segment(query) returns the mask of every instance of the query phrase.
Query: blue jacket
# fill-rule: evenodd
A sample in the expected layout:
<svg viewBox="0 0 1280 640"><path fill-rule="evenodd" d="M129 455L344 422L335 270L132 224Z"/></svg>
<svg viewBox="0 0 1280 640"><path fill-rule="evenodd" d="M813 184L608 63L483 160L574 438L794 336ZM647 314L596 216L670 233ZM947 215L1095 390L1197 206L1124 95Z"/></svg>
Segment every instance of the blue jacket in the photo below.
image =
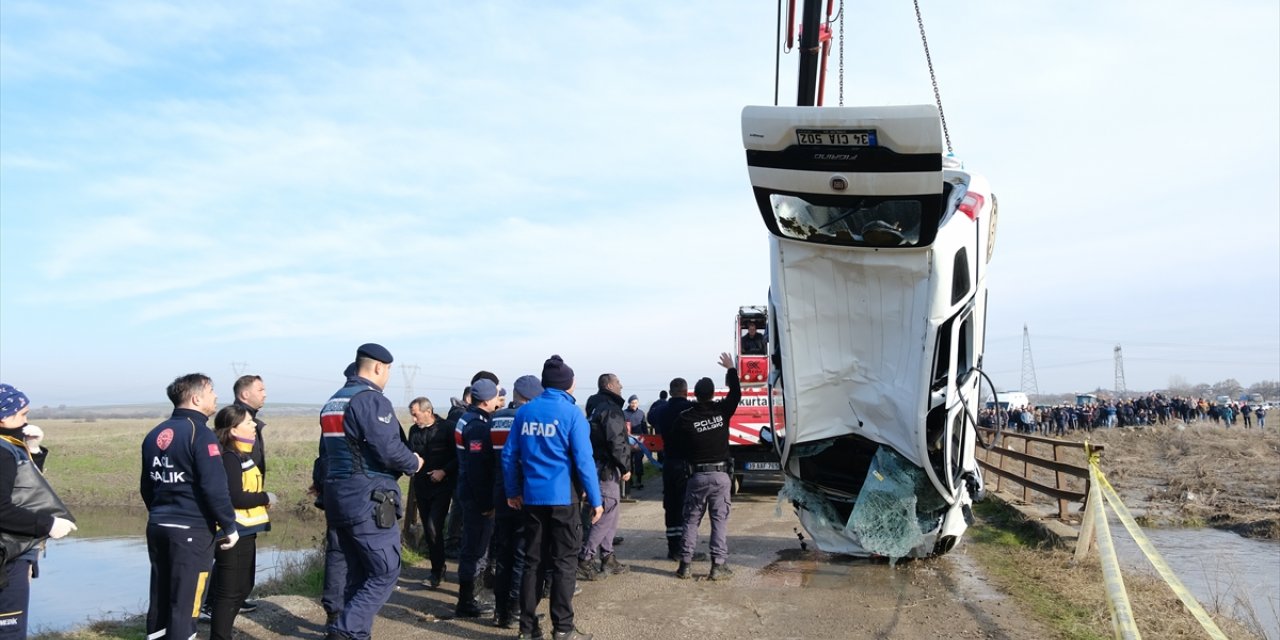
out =
<svg viewBox="0 0 1280 640"><path fill-rule="evenodd" d="M149 513L149 524L175 525L194 528L234 530L236 523L219 445L213 432L207 425L207 416L191 409L175 409L171 417L151 430L144 439L141 449L140 493Z"/></svg>
<svg viewBox="0 0 1280 640"><path fill-rule="evenodd" d="M508 496L522 496L525 505L562 506L576 504L578 491L585 491L591 508L603 506L592 457L589 424L572 396L560 389L546 389L543 394L518 409L509 436L503 449L503 472Z"/></svg>
<svg viewBox="0 0 1280 640"><path fill-rule="evenodd" d="M465 504L482 513L494 510L494 477L497 470L491 431L492 424L490 414L473 406L459 419L459 424L463 425L461 437L462 445L459 455L459 492Z"/></svg>
<svg viewBox="0 0 1280 640"><path fill-rule="evenodd" d="M326 471L323 492L324 508L329 526L349 526L371 518L375 505L373 491L386 491L393 493L398 515L402 514L402 502L397 480L400 474L411 474L417 470L417 458L407 445L403 431L390 402L376 385L364 378L353 376L326 404L321 414L322 440Z"/></svg>

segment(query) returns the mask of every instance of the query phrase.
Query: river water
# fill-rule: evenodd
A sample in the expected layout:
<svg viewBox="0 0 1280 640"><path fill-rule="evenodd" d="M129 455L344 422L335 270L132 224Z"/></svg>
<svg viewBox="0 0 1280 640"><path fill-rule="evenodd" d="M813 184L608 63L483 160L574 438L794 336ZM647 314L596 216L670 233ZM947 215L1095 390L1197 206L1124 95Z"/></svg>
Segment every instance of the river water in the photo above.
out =
<svg viewBox="0 0 1280 640"><path fill-rule="evenodd" d="M63 540L49 540L46 556L40 561L40 576L32 582L29 628L31 633L66 631L93 620L118 619L145 612L149 598L149 562L144 534L146 511L79 507L74 510L79 530ZM324 525L322 517L297 518L272 513L272 532L259 535L257 554L257 583L275 576L281 570L302 561L320 545Z"/></svg>
<svg viewBox="0 0 1280 640"><path fill-rule="evenodd" d="M1179 578L1208 611L1222 611L1263 633L1268 640L1280 640L1280 542L1245 538L1233 533L1212 529L1143 529L1152 544ZM1111 522L1111 529L1120 561L1126 570L1141 571L1155 575L1155 570L1119 522Z"/></svg>

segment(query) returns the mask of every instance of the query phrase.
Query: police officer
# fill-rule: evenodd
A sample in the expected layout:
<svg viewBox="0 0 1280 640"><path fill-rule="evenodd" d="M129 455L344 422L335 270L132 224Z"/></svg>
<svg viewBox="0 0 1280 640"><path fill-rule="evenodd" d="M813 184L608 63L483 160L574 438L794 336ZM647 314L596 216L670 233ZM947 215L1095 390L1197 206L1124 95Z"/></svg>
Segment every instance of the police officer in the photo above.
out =
<svg viewBox="0 0 1280 640"><path fill-rule="evenodd" d="M460 418L462 449L459 464L459 491L463 521L462 546L458 568L459 592L455 613L455 617L479 617L492 611L475 597L475 585L481 559L488 550L494 522L494 486L497 469L495 462L491 428L491 414L502 406L497 386L489 379L479 379L471 385L471 406Z"/></svg>
<svg viewBox="0 0 1280 640"><path fill-rule="evenodd" d="M622 386L617 374L605 373L598 378L598 391L587 403L594 461L604 510L600 521L591 526L580 553L577 578L590 581L628 572L629 568L618 562L614 554L613 543L619 521L620 483L630 480L630 450L627 439L627 422L622 410L623 400L620 394Z"/></svg>
<svg viewBox="0 0 1280 640"><path fill-rule="evenodd" d="M692 576L691 565L698 538L698 528L709 507L711 514L710 547L712 564L709 580L725 580L733 575L727 565L727 523L730 511L732 463L729 454L729 422L737 408L742 394L733 358L727 353L721 353L720 364L727 369L725 382L730 391L723 400L714 401L715 385L711 378L702 378L695 385L696 405L683 411L679 416L671 434L671 439L677 441L679 448L686 453L690 472L684 503L684 525L680 561L676 576L686 580Z"/></svg>
<svg viewBox="0 0 1280 640"><path fill-rule="evenodd" d="M494 625L501 628L513 628L514 618L520 610L520 584L525 567L525 558L521 542L523 538L523 514L509 505L501 470L501 454L510 436L510 431L518 408L544 392L537 376L525 375L517 379L513 386L513 401L510 407L499 410L493 414L491 430L493 445L497 466L494 491L495 521L490 560L494 570L495 615Z"/></svg>
<svg viewBox="0 0 1280 640"><path fill-rule="evenodd" d="M217 398L211 379L202 374L194 373L176 378L167 388L167 394L175 408L170 418L151 429L142 442L140 493L149 513L146 535L151 567L150 600L146 623L147 639L168 638L186 640L194 636L198 609L214 558L215 530L219 529L227 536L218 548L229 551L239 539L219 443L206 421L215 412Z"/></svg>
<svg viewBox="0 0 1280 640"><path fill-rule="evenodd" d="M573 397L574 373L559 355L554 355L544 363L541 380L544 393L517 410L510 436L503 450L503 470L509 507L524 510L524 544L526 568L539 567L544 557L552 567L550 612L555 640L589 640L592 636L581 634L575 627L572 601L575 582L576 556L581 544L580 492L585 492L593 511L592 522L599 521L603 509L591 453L589 426ZM520 629L520 638L539 638L543 635L535 616L540 594L536 570L526 570L522 575Z"/></svg>
<svg viewBox="0 0 1280 640"><path fill-rule="evenodd" d="M30 408L28 396L10 385L0 383L0 640L22 640L26 639L31 576L38 552L47 538L59 539L77 529L72 518L40 471L46 451L39 443L43 436L38 427L26 424Z"/></svg>
<svg viewBox="0 0 1280 640"><path fill-rule="evenodd" d="M327 525L324 552L324 570L321 603L326 613L326 628L335 622L343 609L344 594L347 571L346 561L341 549L336 528ZM323 489L327 475L327 460L325 456L323 438L319 444L319 453L313 464L312 475L312 485L307 492L314 497L314 507L324 510ZM348 380L356 375L356 362L351 362L342 373L344 380Z"/></svg>
<svg viewBox="0 0 1280 640"><path fill-rule="evenodd" d="M427 397L418 397L410 403L410 410L415 422L410 428L408 437L411 449L424 460L423 466L413 478L414 495L422 525L431 566L427 586L437 588L441 584L446 565L445 542L445 522L456 487L458 460L455 444L454 424L435 414L433 405Z"/></svg>
<svg viewBox="0 0 1280 640"><path fill-rule="evenodd" d="M687 399L687 381L682 378L675 378L669 383L670 397L663 405L651 409L649 419L657 434L663 437L663 466L662 470L663 488L663 504L669 560L679 560L683 533L683 510L685 491L688 476L686 453L680 449L680 443L672 441L670 434L680 413L694 404Z"/></svg>
<svg viewBox="0 0 1280 640"><path fill-rule="evenodd" d="M328 628L326 640L369 639L376 613L389 599L400 571L400 531L396 524L402 513L398 476L416 472L424 461L409 449L392 405L382 393L391 373L392 354L379 344L367 343L357 349L355 375L325 403L321 413L322 445L327 466L323 494L327 524L334 528L349 570L342 612Z"/></svg>

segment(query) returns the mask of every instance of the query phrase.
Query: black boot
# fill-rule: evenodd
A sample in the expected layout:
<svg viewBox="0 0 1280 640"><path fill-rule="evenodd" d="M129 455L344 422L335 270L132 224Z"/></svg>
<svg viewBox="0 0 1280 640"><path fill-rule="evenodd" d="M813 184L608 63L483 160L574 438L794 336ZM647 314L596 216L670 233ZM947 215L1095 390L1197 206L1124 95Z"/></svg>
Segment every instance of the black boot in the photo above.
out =
<svg viewBox="0 0 1280 640"><path fill-rule="evenodd" d="M616 558L616 554L610 554L605 557L602 563L602 571L611 575L619 575L629 572L629 567L619 562Z"/></svg>
<svg viewBox="0 0 1280 640"><path fill-rule="evenodd" d="M514 628L515 624L514 616L518 609L515 601L505 598L500 597L496 603L493 623L495 627L507 629Z"/></svg>
<svg viewBox="0 0 1280 640"><path fill-rule="evenodd" d="M721 581L730 579L732 577L733 573L726 563L713 563L708 579L712 581L720 580Z"/></svg>
<svg viewBox="0 0 1280 640"><path fill-rule="evenodd" d="M691 564L688 562L681 561L676 573L676 576L681 579L690 579L692 576Z"/></svg>
<svg viewBox="0 0 1280 640"><path fill-rule="evenodd" d="M478 600L475 596L475 583L471 581L459 583L459 598L455 610L455 617L472 618L480 617L492 613L492 608L488 605Z"/></svg>
<svg viewBox="0 0 1280 640"><path fill-rule="evenodd" d="M597 568L594 559L583 559L579 561L577 573L577 579L584 581L591 581L604 580L609 575L601 571Z"/></svg>

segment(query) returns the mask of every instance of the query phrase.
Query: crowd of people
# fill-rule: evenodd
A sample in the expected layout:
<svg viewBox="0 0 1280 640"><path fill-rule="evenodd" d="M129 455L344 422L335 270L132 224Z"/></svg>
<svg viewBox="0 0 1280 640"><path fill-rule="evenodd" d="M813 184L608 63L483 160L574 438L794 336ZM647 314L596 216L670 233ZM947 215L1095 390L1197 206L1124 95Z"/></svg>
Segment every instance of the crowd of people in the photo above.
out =
<svg viewBox="0 0 1280 640"><path fill-rule="evenodd" d="M1131 427L1168 424L1176 420L1188 425L1205 422L1230 428L1239 424L1246 428L1265 428L1265 419L1268 409L1267 405L1244 402L1220 402L1198 398L1152 393L1134 398L1102 401L1084 404L1032 405L1005 408L991 407L980 410L979 425L986 427L999 426L1021 432L1060 436L1070 431L1083 430L1092 431L1098 428Z"/></svg>
<svg viewBox="0 0 1280 640"><path fill-rule="evenodd" d="M576 627L572 602L580 582L628 573L615 548L624 487L643 488L644 455L635 435L663 435L661 461L668 555L677 578L688 579L706 554L696 552L699 524L710 513L710 580L729 579L727 527L731 503L728 425L741 396L734 358L721 353L729 395L717 402L711 378L697 380L690 400L687 381L676 377L646 413L634 395L624 400L618 375L602 373L584 411L577 404L575 371L557 354L545 360L540 374L517 378L510 398L495 374L479 371L444 418L427 397L415 398L408 407L414 422L405 433L385 392L394 358L385 347L368 342L344 371L345 383L321 408L318 452L309 490L326 519L324 594L327 640L367 639L400 574L404 504L397 479L408 474L430 564L425 588L438 589L446 579L450 528L458 531L456 618L491 617L497 628L518 628L519 638L544 638L537 607L548 598L552 636L558 640L590 639ZM261 376L245 375L234 382L234 403L220 408L211 378L195 372L177 378L166 388L173 414L149 431L142 441L139 492L148 511L146 538L151 571L146 630L148 640L195 638L198 620L210 622L210 639L231 638L236 615L252 608L257 535L270 529L270 511L279 501L266 487L268 461L259 411L265 404L266 388ZM41 473L47 454L40 429L27 423L30 399L8 384L0 389L0 640L25 640L31 579L38 574L38 555L45 541L76 531L75 521ZM494 588L492 606L479 596L483 584Z"/></svg>

